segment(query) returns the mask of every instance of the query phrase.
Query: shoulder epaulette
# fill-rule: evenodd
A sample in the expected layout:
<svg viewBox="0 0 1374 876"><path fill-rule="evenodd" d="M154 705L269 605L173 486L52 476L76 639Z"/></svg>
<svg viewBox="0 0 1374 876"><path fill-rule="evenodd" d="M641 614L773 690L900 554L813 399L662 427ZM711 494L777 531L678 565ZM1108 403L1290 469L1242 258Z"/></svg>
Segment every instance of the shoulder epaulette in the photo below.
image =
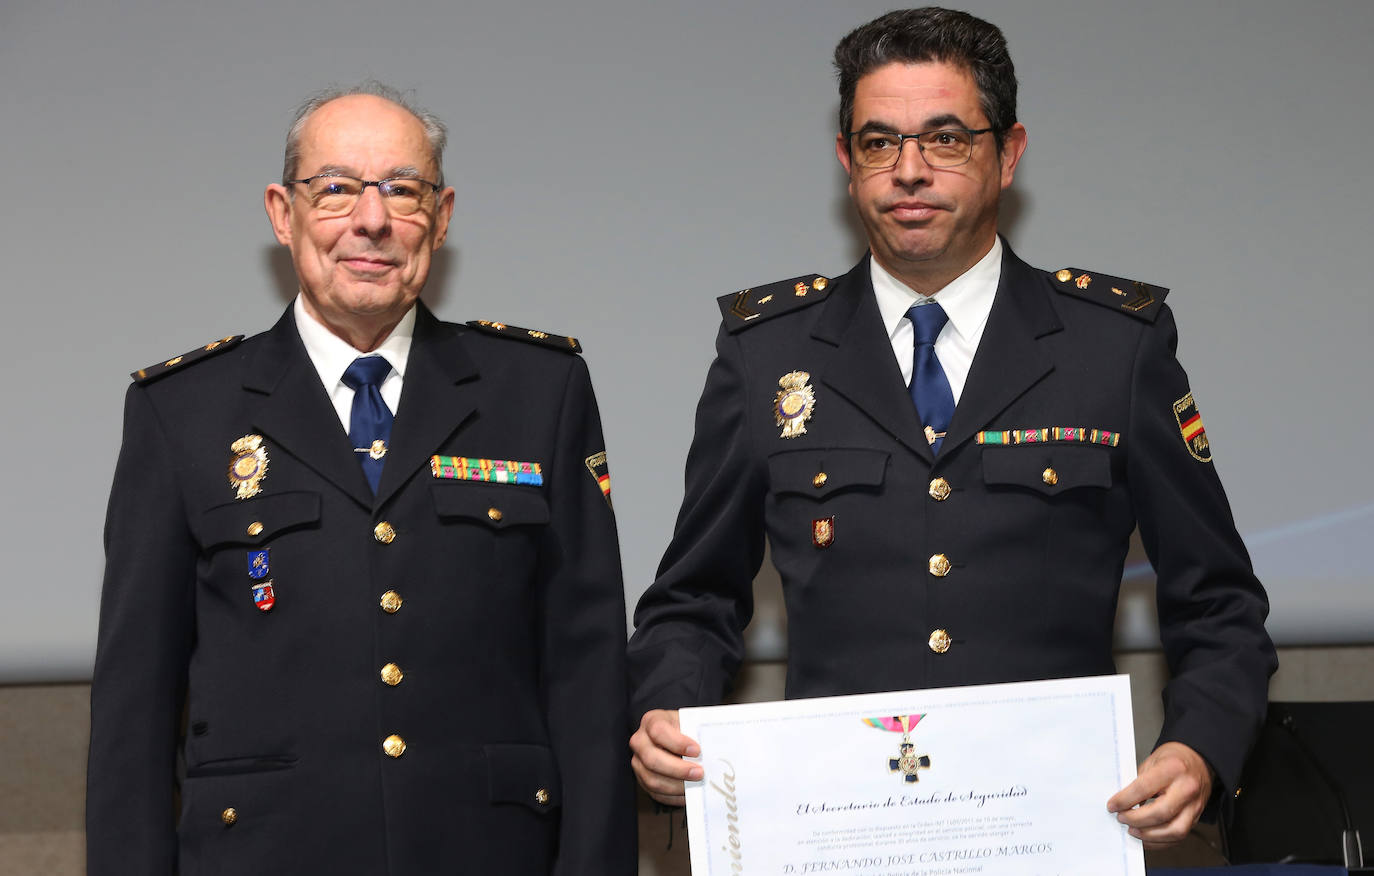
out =
<svg viewBox="0 0 1374 876"><path fill-rule="evenodd" d="M210 342L202 346L162 362L151 365L131 373L132 379L138 383L146 383L163 376L175 370L181 370L189 365L230 349L240 343L245 335L234 335Z"/></svg>
<svg viewBox="0 0 1374 876"><path fill-rule="evenodd" d="M1153 323L1169 289L1074 268L1065 268L1049 275L1052 283L1059 292L1122 311L1144 321Z"/></svg>
<svg viewBox="0 0 1374 876"><path fill-rule="evenodd" d="M489 334L520 340L549 348L571 353L582 353L582 348L579 342L574 338L487 320L472 320L467 322L468 326Z"/></svg>
<svg viewBox="0 0 1374 876"><path fill-rule="evenodd" d="M776 316L813 304L824 299L828 294L830 279L816 274L808 274L758 287L753 287L720 297L718 301L727 330L733 333Z"/></svg>

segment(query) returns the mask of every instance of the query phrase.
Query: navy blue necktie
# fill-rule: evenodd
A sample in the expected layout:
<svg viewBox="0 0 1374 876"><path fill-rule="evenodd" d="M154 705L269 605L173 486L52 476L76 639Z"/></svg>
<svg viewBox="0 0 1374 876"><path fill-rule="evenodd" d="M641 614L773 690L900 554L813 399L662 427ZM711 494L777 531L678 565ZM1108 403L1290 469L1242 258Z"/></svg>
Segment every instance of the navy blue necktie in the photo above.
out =
<svg viewBox="0 0 1374 876"><path fill-rule="evenodd" d="M365 476L375 496L378 488L394 416L380 395L380 386L392 370L390 363L381 356L356 357L342 376L342 382L354 391L350 420L349 438L359 456Z"/></svg>
<svg viewBox="0 0 1374 876"><path fill-rule="evenodd" d="M934 342L949 318L939 304L932 302L912 306L906 313L914 329L914 352L912 376L909 391L922 422L933 453L938 451L955 409L955 403L950 385L935 353Z"/></svg>

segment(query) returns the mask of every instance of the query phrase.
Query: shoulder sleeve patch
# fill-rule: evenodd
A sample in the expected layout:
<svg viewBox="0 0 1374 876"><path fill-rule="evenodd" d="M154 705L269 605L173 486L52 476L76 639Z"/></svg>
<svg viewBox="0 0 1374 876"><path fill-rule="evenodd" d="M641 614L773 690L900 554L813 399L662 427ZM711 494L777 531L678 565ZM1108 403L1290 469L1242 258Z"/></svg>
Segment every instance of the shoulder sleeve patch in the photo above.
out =
<svg viewBox="0 0 1374 876"><path fill-rule="evenodd" d="M1121 311L1144 321L1153 323L1169 289L1076 268L1065 268L1048 275L1051 283L1059 292L1090 301Z"/></svg>
<svg viewBox="0 0 1374 876"><path fill-rule="evenodd" d="M753 287L720 297L718 302L727 330L734 333L771 318L821 301L828 295L831 282L829 278L814 274L808 274L760 287Z"/></svg>
<svg viewBox="0 0 1374 876"><path fill-rule="evenodd" d="M465 323L469 326L485 333L523 341L545 347L571 353L582 353L582 348L579 342L574 338L532 329L528 329L495 321L481 320L472 320Z"/></svg>
<svg viewBox="0 0 1374 876"><path fill-rule="evenodd" d="M189 365L233 348L243 340L244 335L236 335L222 338L208 343L203 346L166 360L146 367L131 373L132 379L137 383L147 383L174 371L182 370Z"/></svg>

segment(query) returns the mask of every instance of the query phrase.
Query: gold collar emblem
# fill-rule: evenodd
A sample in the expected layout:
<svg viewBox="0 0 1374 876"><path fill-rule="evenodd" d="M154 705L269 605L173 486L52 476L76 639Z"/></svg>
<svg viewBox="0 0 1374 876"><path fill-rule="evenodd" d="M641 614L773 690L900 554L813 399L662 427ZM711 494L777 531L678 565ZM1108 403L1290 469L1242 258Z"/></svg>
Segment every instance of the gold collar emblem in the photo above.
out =
<svg viewBox="0 0 1374 876"><path fill-rule="evenodd" d="M239 438L231 444L232 457L228 471L229 484L236 489L236 499L250 498L260 493L260 485L267 472L268 464L268 455L261 435L251 434Z"/></svg>
<svg viewBox="0 0 1374 876"><path fill-rule="evenodd" d="M792 371L780 378L778 382L781 387L776 396L774 409L776 424L782 427L781 438L793 438L806 433L805 423L811 419L815 404L815 396L813 388L808 383L810 376L807 371Z"/></svg>

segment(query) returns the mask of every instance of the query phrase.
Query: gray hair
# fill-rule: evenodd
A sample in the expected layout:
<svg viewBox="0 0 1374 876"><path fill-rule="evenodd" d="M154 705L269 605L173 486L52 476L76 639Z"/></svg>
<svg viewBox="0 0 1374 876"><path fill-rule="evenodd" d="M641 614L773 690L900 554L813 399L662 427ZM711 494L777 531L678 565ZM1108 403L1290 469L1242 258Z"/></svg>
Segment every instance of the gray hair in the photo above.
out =
<svg viewBox="0 0 1374 876"><path fill-rule="evenodd" d="M423 126L438 175L436 182L443 186L443 153L447 140L447 127L436 115L416 105L411 98L412 92L405 92L375 80L368 80L353 86L331 86L313 95L300 105L290 126L286 140L282 184L287 185L297 177L301 148L300 141L305 124L314 111L330 101L353 95L370 95L389 101L413 115Z"/></svg>

